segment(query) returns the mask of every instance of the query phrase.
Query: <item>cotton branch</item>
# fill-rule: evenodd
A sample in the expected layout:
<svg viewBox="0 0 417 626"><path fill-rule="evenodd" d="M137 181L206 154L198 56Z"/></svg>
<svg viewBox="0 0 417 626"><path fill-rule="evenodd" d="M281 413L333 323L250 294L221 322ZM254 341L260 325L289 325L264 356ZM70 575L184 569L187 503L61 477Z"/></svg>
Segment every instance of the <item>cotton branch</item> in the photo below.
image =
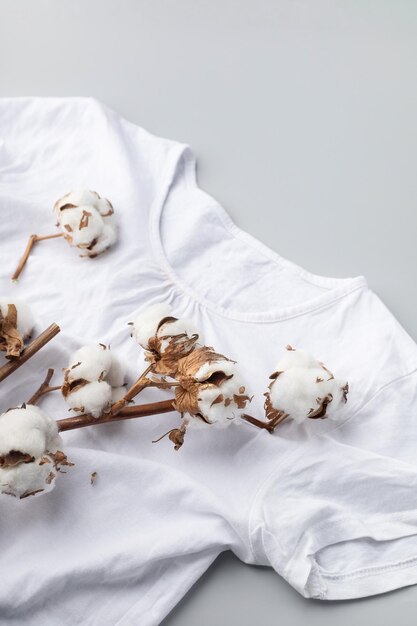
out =
<svg viewBox="0 0 417 626"><path fill-rule="evenodd" d="M135 406L125 407L119 410L118 415L106 414L96 419L90 414L85 414L57 420L58 431L63 431L81 428L83 427L135 418L138 418L176 411L174 404L174 399L162 401Z"/></svg>
<svg viewBox="0 0 417 626"><path fill-rule="evenodd" d="M250 423L259 428L266 429L269 433L273 433L278 422L271 421L269 422L265 422L247 414L242 414L241 417L244 420Z"/></svg>
<svg viewBox="0 0 417 626"><path fill-rule="evenodd" d="M139 393L148 386L152 385L152 381L146 378L147 374L152 370L152 366L148 366L145 370L133 385L129 389L123 397L118 401L112 405L111 410L111 414L115 416Z"/></svg>
<svg viewBox="0 0 417 626"><path fill-rule="evenodd" d="M37 390L31 397L26 404L36 405L40 398L44 395L52 391L59 390L61 389L61 386L57 386L51 387L49 384L54 374L54 370L50 367L43 382Z"/></svg>
<svg viewBox="0 0 417 626"><path fill-rule="evenodd" d="M51 234L53 235L40 236L33 234L29 237L29 240L23 255L12 277L12 281L17 281L26 263L31 252L33 247L37 242L55 238L62 237L64 233Z"/></svg>
<svg viewBox="0 0 417 626"><path fill-rule="evenodd" d="M27 346L23 351L18 359L11 360L0 368L0 382L6 378L32 357L60 332L60 328L57 324L53 323Z"/></svg>

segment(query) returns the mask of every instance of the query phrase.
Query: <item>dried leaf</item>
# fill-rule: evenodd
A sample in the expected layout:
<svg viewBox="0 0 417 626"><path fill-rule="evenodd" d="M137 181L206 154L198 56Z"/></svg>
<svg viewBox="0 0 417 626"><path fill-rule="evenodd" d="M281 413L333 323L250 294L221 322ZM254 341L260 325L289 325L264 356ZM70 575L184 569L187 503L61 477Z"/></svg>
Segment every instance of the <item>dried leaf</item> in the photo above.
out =
<svg viewBox="0 0 417 626"><path fill-rule="evenodd" d="M182 446L184 442L185 429L174 429L168 434L169 438L174 444L174 448L175 450L179 450Z"/></svg>
<svg viewBox="0 0 417 626"><path fill-rule="evenodd" d="M315 399L319 406L315 409L311 408L307 416L309 418L316 419L325 417L328 404L333 400L333 395L330 393L323 398L319 397Z"/></svg>
<svg viewBox="0 0 417 626"><path fill-rule="evenodd" d="M23 495L20 496L20 500L21 499L31 496L36 495L36 494L44 491L44 489L38 489L31 492L28 492ZM14 495L13 493L12 495Z"/></svg>
<svg viewBox="0 0 417 626"><path fill-rule="evenodd" d="M215 398L211 404L211 406L215 405L216 404L222 403L224 401L224 397L222 393Z"/></svg>
<svg viewBox="0 0 417 626"><path fill-rule="evenodd" d="M84 228L88 227L89 222L89 218L92 214L92 213L86 210L83 210L83 213L79 223L79 230L81 230Z"/></svg>
<svg viewBox="0 0 417 626"><path fill-rule="evenodd" d="M281 410L274 408L272 404L269 391L263 395L266 397L264 405L265 413L267 419L272 422L277 422L282 421L289 415Z"/></svg>
<svg viewBox="0 0 417 626"><path fill-rule="evenodd" d="M0 467L4 468L9 467L13 467L22 463L29 463L34 461L34 457L27 453L22 452L15 450L10 450L7 454L0 456Z"/></svg>
<svg viewBox="0 0 417 626"><path fill-rule="evenodd" d="M55 473L51 471L48 476L45 480L46 485L47 484L51 484L51 483L56 476L56 474Z"/></svg>
<svg viewBox="0 0 417 626"><path fill-rule="evenodd" d="M24 346L23 339L17 329L17 310L15 304L8 304L7 315L3 316L0 310L0 351L6 351L6 358L18 358L23 350Z"/></svg>
<svg viewBox="0 0 417 626"><path fill-rule="evenodd" d="M234 394L233 397L235 403L239 409L245 408L247 403L250 402L251 398L247 395L243 395L243 394L240 395Z"/></svg>

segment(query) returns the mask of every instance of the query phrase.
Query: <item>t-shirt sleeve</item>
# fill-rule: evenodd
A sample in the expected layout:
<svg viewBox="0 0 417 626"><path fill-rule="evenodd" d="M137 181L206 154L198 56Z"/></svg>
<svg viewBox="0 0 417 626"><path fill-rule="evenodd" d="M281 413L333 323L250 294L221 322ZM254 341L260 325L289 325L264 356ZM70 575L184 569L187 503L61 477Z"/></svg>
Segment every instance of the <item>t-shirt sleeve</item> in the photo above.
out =
<svg viewBox="0 0 417 626"><path fill-rule="evenodd" d="M384 313L387 342L380 344L381 360L375 362L374 380L380 383L350 415L344 423L328 428L327 432L306 441L282 459L277 468L260 489L253 505L251 524L251 540L260 561L271 565L304 596L332 600L347 599L376 594L417 583L417 345L386 308ZM373 303L382 311L383 304L372 294Z"/></svg>

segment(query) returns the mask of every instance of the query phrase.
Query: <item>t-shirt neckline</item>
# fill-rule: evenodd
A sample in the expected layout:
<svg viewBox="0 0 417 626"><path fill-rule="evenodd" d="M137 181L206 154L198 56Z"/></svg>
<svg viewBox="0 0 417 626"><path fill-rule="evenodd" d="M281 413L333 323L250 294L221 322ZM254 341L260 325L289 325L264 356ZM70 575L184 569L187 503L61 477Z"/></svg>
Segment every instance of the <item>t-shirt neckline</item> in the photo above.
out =
<svg viewBox="0 0 417 626"><path fill-rule="evenodd" d="M150 212L149 225L149 234L153 253L160 266L178 290L203 307L220 316L237 321L259 323L270 323L280 321L308 313L331 304L355 290L367 287L367 281L364 275L343 278L322 276L311 272L280 255L255 237L237 226L223 207L207 194L208 201L212 201L213 207L226 229L235 237L240 239L263 255L271 260L271 271L275 270L276 265L288 267L301 278L315 285L330 289L301 303L266 311L249 312L232 310L208 299L199 293L179 276L169 261L163 246L161 232L161 221L166 199L171 185L174 179L179 159L183 158L185 175L189 185L198 187L196 175L196 160L194 154L187 144L179 144L174 148L166 173L164 183L156 197Z"/></svg>

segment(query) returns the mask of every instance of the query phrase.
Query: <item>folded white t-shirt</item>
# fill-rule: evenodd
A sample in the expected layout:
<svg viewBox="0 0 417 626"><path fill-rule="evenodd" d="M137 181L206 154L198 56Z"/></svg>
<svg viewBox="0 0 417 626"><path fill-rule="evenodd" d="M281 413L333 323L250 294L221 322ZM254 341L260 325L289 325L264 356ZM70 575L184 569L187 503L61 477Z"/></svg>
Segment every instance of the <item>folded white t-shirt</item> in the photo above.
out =
<svg viewBox="0 0 417 626"><path fill-rule="evenodd" d="M176 413L85 428L63 434L69 459L75 463L50 494L20 501L6 495L0 498L0 623L36 626L121 626L158 624L221 552L229 548L246 563L270 565L305 597L337 600L376 594L417 582L417 346L361 276L341 279L315 275L282 257L237 227L219 204L197 186L194 155L188 146L153 136L91 99L23 99L0 100L1 295L16 295L32 305L39 332L54 321L62 327L61 334L1 385L1 412L27 399L40 383L48 367L55 367L57 383L72 351L89 342L105 342L126 364L131 382L144 367L143 352L129 336L128 320L145 305L162 301L171 305L175 315L190 317L204 333L206 344L238 362L252 400L249 413L261 419L268 378L287 343L309 351L350 384L348 401L338 422L327 419L298 424L288 418L272 435L243 421L226 429L191 429L178 453L167 438L153 445L152 441L180 422ZM54 233L53 201L76 188L94 189L112 201L119 223L119 242L101 257L84 259L61 239L38 243L17 285L9 280L30 233ZM67 407L57 392L42 399L42 407L56 418L66 417ZM136 400L146 402L171 397L171 392L148 389ZM90 476L95 470L98 480L91 486Z"/></svg>

